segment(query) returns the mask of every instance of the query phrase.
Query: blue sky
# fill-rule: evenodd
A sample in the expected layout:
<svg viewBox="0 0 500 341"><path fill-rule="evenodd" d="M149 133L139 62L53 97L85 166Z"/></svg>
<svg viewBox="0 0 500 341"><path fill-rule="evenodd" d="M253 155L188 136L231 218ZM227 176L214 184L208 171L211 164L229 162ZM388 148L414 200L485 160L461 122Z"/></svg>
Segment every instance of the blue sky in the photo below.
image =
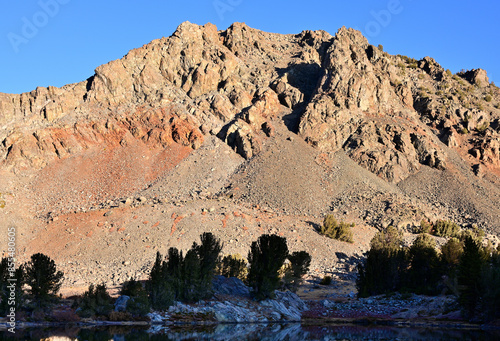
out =
<svg viewBox="0 0 500 341"><path fill-rule="evenodd" d="M202 25L208 22L215 24L219 29L225 29L233 22L244 22L252 27L266 31L281 33L298 33L303 30L325 30L333 35L342 26L352 27L361 30L373 45L382 44L387 52L394 54L402 54L419 59L425 56L432 56L444 67L456 72L462 69L482 68L487 70L490 79L500 86L500 68L497 61L500 54L500 1L470 1L406 0L309 1L212 0L194 1L148 0L140 1L52 0L33 0L11 1L2 0L0 18L0 92L17 93L30 91L39 86L59 86L84 80L92 75L97 66L122 57L131 49L142 46L152 40L171 35L180 22L187 21Z"/></svg>

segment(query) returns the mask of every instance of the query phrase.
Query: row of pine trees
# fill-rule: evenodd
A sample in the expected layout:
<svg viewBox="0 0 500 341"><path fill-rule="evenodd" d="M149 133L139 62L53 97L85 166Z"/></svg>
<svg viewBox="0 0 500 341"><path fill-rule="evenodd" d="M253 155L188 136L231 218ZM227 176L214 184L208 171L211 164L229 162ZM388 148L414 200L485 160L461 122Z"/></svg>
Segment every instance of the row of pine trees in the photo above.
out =
<svg viewBox="0 0 500 341"><path fill-rule="evenodd" d="M194 242L192 246L185 254L174 247L170 248L165 257L158 252L147 281L143 283L133 278L123 284L120 294L129 296L125 312L115 312L112 298L109 294L105 284L90 285L88 289L74 304L77 314L84 318L94 317L121 320L144 316L153 309L158 310L165 310L176 301L195 302L213 297L213 277L217 274L239 278L251 287L254 298L258 300L274 297L275 289L285 289L296 291L302 278L308 271L311 260L310 255L304 251L290 253L285 238L275 235L262 235L252 243L248 257L248 264L241 256L231 255L221 257L223 246L220 240L211 233L203 233L200 237L200 243ZM63 273L57 270L54 260L38 252L31 257L31 261L18 267L16 271L16 297L17 311L24 310L30 312L37 310L48 311L58 300L57 294L62 283ZM5 257L0 264L0 315L8 311L9 280L8 261Z"/></svg>
<svg viewBox="0 0 500 341"><path fill-rule="evenodd" d="M451 294L456 296L465 316L470 319L485 320L492 320L500 317L500 245L496 250L489 243L483 246L482 235L479 230L466 230L459 233L455 230L452 237L438 250L434 239L428 233L420 233L410 247L403 247L402 233L392 226L387 229L376 234L372 241L365 262L358 265L358 275L357 287L359 296L363 297L394 292L405 292L430 295Z"/></svg>

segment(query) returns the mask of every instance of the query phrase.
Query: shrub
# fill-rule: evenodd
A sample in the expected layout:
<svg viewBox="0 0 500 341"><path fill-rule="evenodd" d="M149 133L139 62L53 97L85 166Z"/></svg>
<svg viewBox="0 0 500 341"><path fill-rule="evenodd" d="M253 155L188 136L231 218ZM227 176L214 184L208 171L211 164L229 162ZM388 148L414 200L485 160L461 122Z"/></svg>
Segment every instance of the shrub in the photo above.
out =
<svg viewBox="0 0 500 341"><path fill-rule="evenodd" d="M434 232L435 236L446 237L455 237L460 235L461 229L456 223L449 221L442 220L438 220L435 225Z"/></svg>
<svg viewBox="0 0 500 341"><path fill-rule="evenodd" d="M54 299L62 284L63 276L63 272L57 270L55 262L47 256L40 253L32 255L30 261L25 265L26 277L26 283L29 287L28 292L31 296L35 304L40 307L47 305L51 299Z"/></svg>
<svg viewBox="0 0 500 341"><path fill-rule="evenodd" d="M243 259L241 255L237 254L233 255L229 255L225 256L219 264L217 272L221 275L227 277L225 278L235 277L243 281L246 281L248 272L247 263L245 259Z"/></svg>
<svg viewBox="0 0 500 341"><path fill-rule="evenodd" d="M126 311L130 313L132 316L139 317L145 316L149 312L151 307L147 292L144 288L141 282L140 282L132 278L123 284L121 291L121 295L126 295L130 297L130 300L127 302Z"/></svg>
<svg viewBox="0 0 500 341"><path fill-rule="evenodd" d="M354 223L350 224L344 223L342 220L339 224L332 214L328 214L324 219L323 224L320 230L320 234L325 235L331 238L346 242L353 243L353 239L352 232L351 228L354 227Z"/></svg>
<svg viewBox="0 0 500 341"><path fill-rule="evenodd" d="M464 250L463 249L463 243L457 238L453 237L448 240L441 248L441 258L445 265L449 271L453 270L459 263Z"/></svg>
<svg viewBox="0 0 500 341"><path fill-rule="evenodd" d="M466 229L462 231L459 236L459 237L462 242L468 237L470 237L478 243L481 244L483 239L485 235L485 231L481 229L475 225L470 229Z"/></svg>
<svg viewBox="0 0 500 341"><path fill-rule="evenodd" d="M436 246L434 239L427 234L421 233L416 239L410 248L407 255L408 257L409 268L406 272L406 276L404 276L406 288L415 293L428 294L437 294L438 284L440 279L441 271L438 253L435 248Z"/></svg>
<svg viewBox="0 0 500 341"><path fill-rule="evenodd" d="M308 272L311 261L311 256L305 251L297 251L299 252L294 252L287 257L290 262L290 267L291 279L289 287L290 291L296 292L302 280L302 277Z"/></svg>
<svg viewBox="0 0 500 341"><path fill-rule="evenodd" d="M258 299L273 298L275 290L279 287L279 276L278 271L283 265L288 255L288 248L285 238L275 235L270 235L264 234L259 237L257 241L252 242L250 251L248 256L248 260L250 267L248 277L249 284L253 288L255 297Z"/></svg>
<svg viewBox="0 0 500 341"><path fill-rule="evenodd" d="M418 231L418 233L427 233L431 234L433 231L433 227L432 223L428 222L429 221L422 220L420 224L420 228Z"/></svg>
<svg viewBox="0 0 500 341"><path fill-rule="evenodd" d="M485 132L488 128L490 125L490 123L488 122L483 122L482 124L476 127L476 130L481 133Z"/></svg>
<svg viewBox="0 0 500 341"><path fill-rule="evenodd" d="M381 44L380 45L379 43L378 48L382 53L384 50L383 45Z"/></svg>
<svg viewBox="0 0 500 341"><path fill-rule="evenodd" d="M126 311L122 311L118 312L119 311L112 311L109 315L108 320L109 318L109 321L117 322L122 321L131 321L133 318L132 314L130 312ZM104 340L108 340L110 339L106 339Z"/></svg>
<svg viewBox="0 0 500 341"><path fill-rule="evenodd" d="M107 291L104 283L96 286L92 284L88 287L88 289L79 300L75 301L75 302L78 307L76 313L81 317L87 318L91 317L102 316L107 316L113 309L112 299Z"/></svg>
<svg viewBox="0 0 500 341"><path fill-rule="evenodd" d="M134 317L144 317L149 313L151 309L151 305L146 290L142 289L136 296L131 297L127 303L126 312L128 312Z"/></svg>
<svg viewBox="0 0 500 341"><path fill-rule="evenodd" d="M332 277L328 275L325 275L319 283L320 285L324 285L326 286L331 284L332 282Z"/></svg>
<svg viewBox="0 0 500 341"><path fill-rule="evenodd" d="M361 297L386 293L398 290L401 285L401 273L406 267L406 259L404 250L402 248L402 234L395 228L390 226L384 231L378 232L374 237L370 243L371 247L367 254L365 263L358 264L358 277L357 281L358 295Z"/></svg>
<svg viewBox="0 0 500 341"><path fill-rule="evenodd" d="M489 94L487 94L484 98L485 101L487 102L491 102L492 100L492 96Z"/></svg>

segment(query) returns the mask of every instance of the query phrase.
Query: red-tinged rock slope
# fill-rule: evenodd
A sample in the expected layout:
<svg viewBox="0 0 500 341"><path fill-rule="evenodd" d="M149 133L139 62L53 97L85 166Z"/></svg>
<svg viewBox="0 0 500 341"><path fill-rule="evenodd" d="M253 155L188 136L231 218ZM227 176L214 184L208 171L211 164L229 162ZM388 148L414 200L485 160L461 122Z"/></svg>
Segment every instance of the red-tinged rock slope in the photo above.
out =
<svg viewBox="0 0 500 341"><path fill-rule="evenodd" d="M244 252L260 233L279 233L290 239L294 249L305 248L315 256L313 273L321 275L344 257L331 254L332 247L353 260L360 258L375 230L394 224L410 233L422 220L451 219L465 226L476 224L496 234L500 228L500 91L480 68L452 75L429 56L419 60L399 55L393 56L372 45L358 31L342 27L334 36L321 30L285 35L263 32L237 22L221 32L212 24L201 26L185 22L171 36L155 40L95 70L95 74L83 82L62 87L38 88L27 94L0 94L0 227L17 226L21 253L45 252L61 261L70 275L69 283L79 283L78 267L86 266L88 279L118 282L133 273L144 273L156 250L165 253L169 246L188 246L205 230L219 231L230 252ZM345 245L318 236L316 229L328 212L357 225L354 245ZM105 270L125 262L132 268L111 278Z"/></svg>

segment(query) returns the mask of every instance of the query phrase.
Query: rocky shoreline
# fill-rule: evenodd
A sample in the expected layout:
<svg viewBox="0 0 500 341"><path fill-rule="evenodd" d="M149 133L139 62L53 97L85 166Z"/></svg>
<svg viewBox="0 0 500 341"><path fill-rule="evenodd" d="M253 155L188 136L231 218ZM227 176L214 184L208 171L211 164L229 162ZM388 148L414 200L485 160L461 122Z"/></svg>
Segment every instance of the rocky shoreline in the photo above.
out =
<svg viewBox="0 0 500 341"><path fill-rule="evenodd" d="M16 329L39 328L55 328L68 325L82 327L139 326L157 330L174 326L236 324L274 324L299 323L306 326L353 325L376 325L394 327L494 330L500 329L498 322L489 324L473 323L462 319L454 298L449 296L432 297L420 295L406 295L396 294L392 296L383 295L369 298L361 298L337 297L332 299L314 300L303 300L293 293L276 291L276 298L258 302L243 295L216 294L213 299L192 304L177 302L165 312L153 312L148 314L146 319L133 321L107 321L88 319L69 322L17 322ZM5 322L0 322L0 332L10 327Z"/></svg>

